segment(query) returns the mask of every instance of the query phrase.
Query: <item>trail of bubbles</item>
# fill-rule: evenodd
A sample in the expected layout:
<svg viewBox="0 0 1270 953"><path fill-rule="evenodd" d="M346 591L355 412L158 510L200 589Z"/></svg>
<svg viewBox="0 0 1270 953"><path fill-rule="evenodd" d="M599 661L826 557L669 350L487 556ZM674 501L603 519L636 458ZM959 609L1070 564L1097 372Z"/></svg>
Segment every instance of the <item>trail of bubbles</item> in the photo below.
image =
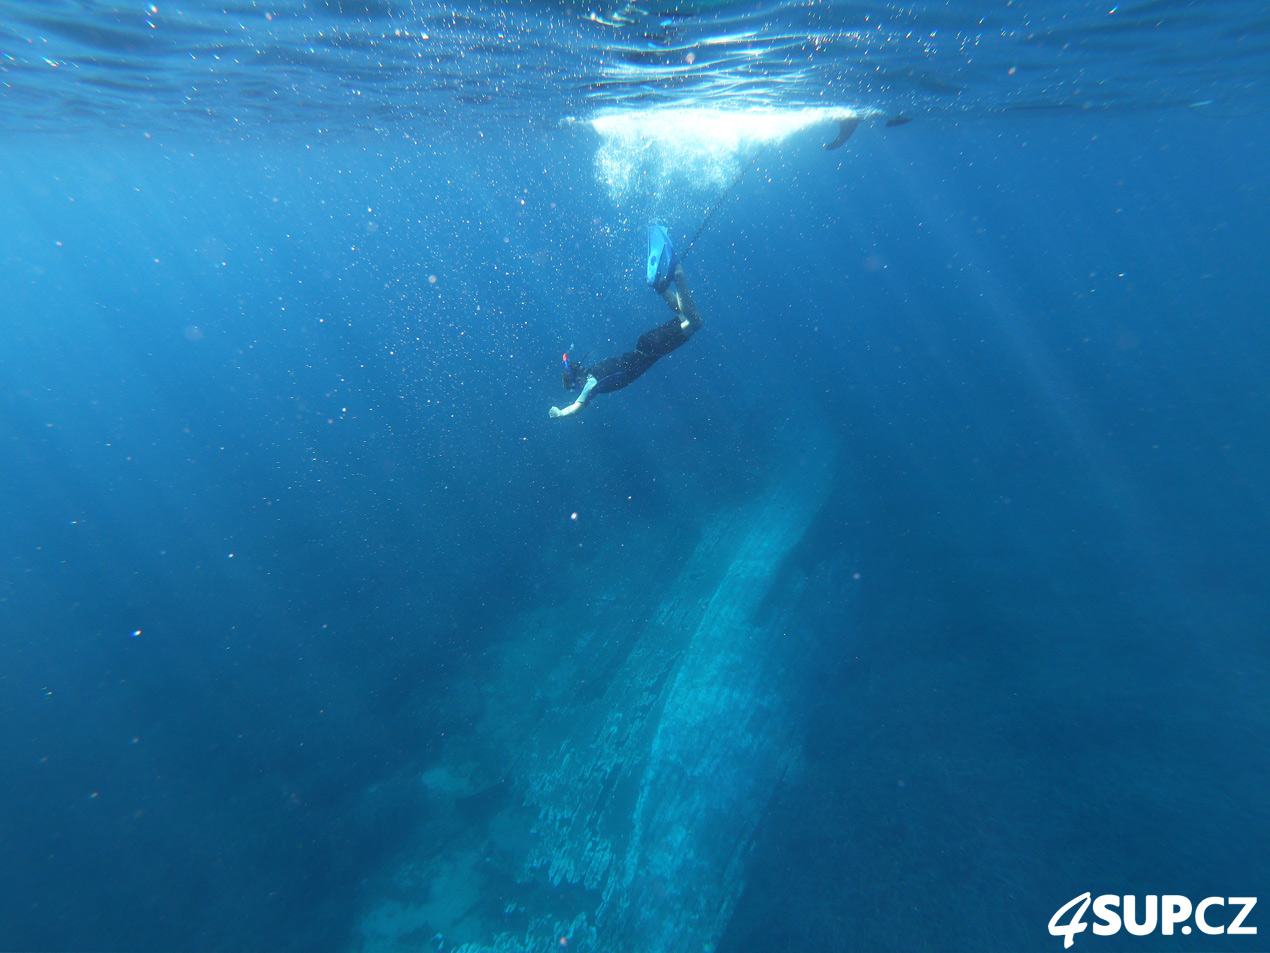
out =
<svg viewBox="0 0 1270 953"><path fill-rule="evenodd" d="M855 115L850 109L821 108L780 111L768 108L751 110L688 108L664 109L600 113L589 122L602 139L595 155L595 173L617 207L630 211L632 206L651 215L672 219L690 208L700 208L702 196L716 193L730 186L753 151L760 146L777 143L814 125L835 121Z"/></svg>

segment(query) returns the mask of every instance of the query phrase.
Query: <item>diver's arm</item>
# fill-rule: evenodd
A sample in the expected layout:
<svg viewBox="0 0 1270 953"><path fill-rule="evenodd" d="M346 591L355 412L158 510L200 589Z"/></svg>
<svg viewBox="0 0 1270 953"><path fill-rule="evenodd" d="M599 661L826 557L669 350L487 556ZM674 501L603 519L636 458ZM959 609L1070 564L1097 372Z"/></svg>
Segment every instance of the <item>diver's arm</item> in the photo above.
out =
<svg viewBox="0 0 1270 953"><path fill-rule="evenodd" d="M589 375L579 396L574 403L562 409L554 406L549 410L549 417L554 418L570 416L577 413L583 409L588 401L591 393L598 382L593 375Z"/></svg>

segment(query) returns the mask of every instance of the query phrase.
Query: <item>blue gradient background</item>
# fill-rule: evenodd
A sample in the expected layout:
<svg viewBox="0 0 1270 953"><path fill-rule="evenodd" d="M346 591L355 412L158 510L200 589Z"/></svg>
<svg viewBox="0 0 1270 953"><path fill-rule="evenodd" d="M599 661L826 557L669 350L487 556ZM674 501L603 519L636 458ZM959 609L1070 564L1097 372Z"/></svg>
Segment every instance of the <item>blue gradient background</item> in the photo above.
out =
<svg viewBox="0 0 1270 953"><path fill-rule="evenodd" d="M623 219L594 177L594 136L577 128L545 138L486 125L426 141L204 143L172 136L99 142L34 137L5 144L0 170L0 840L0 946L9 949L347 949L365 886L419 819L412 784L451 725L446 692L523 610L549 600L557 566L644 532L674 534L691 513L729 504L769 465L792 416L821 416L841 438L839 484L797 557L812 581L793 611L819 652L805 691L804 767L782 787L760 830L751 876L723 950L1061 949L1044 925L1079 892L1266 896L1267 672L1268 328L1268 122L1178 109L1127 114L1052 114L861 129L845 150L825 153L815 132L767 149L699 241L689 263L707 326L689 345L575 421L549 421L561 350L622 350L664 313L641 283L643 224ZM1082 949L1258 949L1261 937L1092 937Z"/></svg>

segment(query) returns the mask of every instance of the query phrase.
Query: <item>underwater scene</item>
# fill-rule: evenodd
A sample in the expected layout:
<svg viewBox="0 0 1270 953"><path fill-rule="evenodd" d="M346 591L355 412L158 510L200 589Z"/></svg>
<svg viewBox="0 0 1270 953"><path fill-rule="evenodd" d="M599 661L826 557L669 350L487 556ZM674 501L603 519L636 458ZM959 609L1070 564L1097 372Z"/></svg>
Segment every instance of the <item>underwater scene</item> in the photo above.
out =
<svg viewBox="0 0 1270 953"><path fill-rule="evenodd" d="M860 951L1258 951L1270 945L1270 14L1255 0L933 2L516 0L440 4L429 0L2 0L0 11L0 950L685 953Z"/></svg>

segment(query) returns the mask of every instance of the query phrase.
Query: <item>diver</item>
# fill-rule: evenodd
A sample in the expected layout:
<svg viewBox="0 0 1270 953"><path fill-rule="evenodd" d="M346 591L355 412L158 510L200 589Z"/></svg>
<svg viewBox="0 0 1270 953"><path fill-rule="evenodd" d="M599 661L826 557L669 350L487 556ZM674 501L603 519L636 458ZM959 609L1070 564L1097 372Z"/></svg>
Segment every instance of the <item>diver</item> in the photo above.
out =
<svg viewBox="0 0 1270 953"><path fill-rule="evenodd" d="M562 380L567 391L581 391L575 401L565 408L550 407L550 418L570 416L583 410L594 393L606 393L626 387L647 371L655 362L684 344L701 326L702 320L692 299L683 271L666 228L662 226L649 226L648 284L661 295L676 317L640 336L635 350L585 367L582 361L571 361L567 353L563 356L565 368Z"/></svg>

